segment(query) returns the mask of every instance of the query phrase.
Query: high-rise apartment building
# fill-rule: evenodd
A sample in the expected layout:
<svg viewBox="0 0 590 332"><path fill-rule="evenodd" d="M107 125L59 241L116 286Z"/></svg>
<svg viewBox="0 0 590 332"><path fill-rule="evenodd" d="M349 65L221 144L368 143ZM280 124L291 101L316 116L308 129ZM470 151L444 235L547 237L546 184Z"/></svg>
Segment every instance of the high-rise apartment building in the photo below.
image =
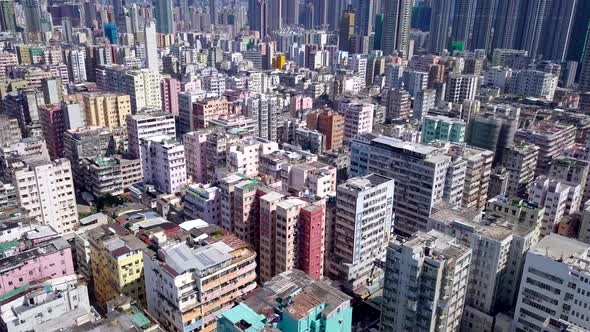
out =
<svg viewBox="0 0 590 332"><path fill-rule="evenodd" d="M174 8L172 0L154 0L154 15L156 23L156 32L163 34L173 34L175 31L175 24L173 16Z"/></svg>
<svg viewBox="0 0 590 332"><path fill-rule="evenodd" d="M157 41L156 26L155 22L151 21L146 23L144 28L145 48L146 57L145 68L157 73L160 67L157 46ZM160 0L165 1L167 0Z"/></svg>
<svg viewBox="0 0 590 332"><path fill-rule="evenodd" d="M201 91L186 91L178 93L178 112L179 110L178 119L178 131L179 135L183 135L189 132L193 131L197 129L196 125L196 121L194 119L194 108L193 104L198 100L205 97L205 93Z"/></svg>
<svg viewBox="0 0 590 332"><path fill-rule="evenodd" d="M481 49L485 50L487 54L490 54L492 50L492 40L493 36L492 31L496 32L496 14L498 7L499 0L491 0L478 2L475 4L472 39L470 46L470 50Z"/></svg>
<svg viewBox="0 0 590 332"><path fill-rule="evenodd" d="M324 110L320 112L312 112L307 115L307 128L315 129L326 136L326 150L338 150L343 145L344 137L344 118L341 114L328 110Z"/></svg>
<svg viewBox="0 0 590 332"><path fill-rule="evenodd" d="M575 127L571 125L546 122L539 122L534 125L526 129L519 129L515 135L515 139L524 142L535 145L539 147L539 155L535 175L548 174L550 169L552 160L560 155L562 151L574 144L575 140Z"/></svg>
<svg viewBox="0 0 590 332"><path fill-rule="evenodd" d="M160 84L161 88L162 110L167 113L171 113L175 115L179 115L179 99L178 99L181 88L181 84L178 80L174 78L167 77L163 78Z"/></svg>
<svg viewBox="0 0 590 332"><path fill-rule="evenodd" d="M184 196L183 212L186 218L191 219L200 219L210 224L221 226L221 194L218 187L197 183L188 186Z"/></svg>
<svg viewBox="0 0 590 332"><path fill-rule="evenodd" d="M433 230L427 233L419 231L406 241L393 240L387 248L387 256L385 264L385 276L381 322L382 331L421 331L425 332L438 331L457 331L460 327L467 290L472 251L469 247L459 244L457 239Z"/></svg>
<svg viewBox="0 0 590 332"><path fill-rule="evenodd" d="M439 53L448 48L449 36L449 19L451 14L452 4L452 0L441 0L432 2L432 8L430 26L430 36L428 48L429 52L434 54Z"/></svg>
<svg viewBox="0 0 590 332"><path fill-rule="evenodd" d="M508 184L506 190L506 195L513 196L524 197L528 194L529 185L535 180L535 171L539 154L539 148L532 144L516 144L511 147L504 150L503 156L502 165L506 170L508 174Z"/></svg>
<svg viewBox="0 0 590 332"><path fill-rule="evenodd" d="M279 97L275 95L270 95L262 94L248 99L246 102L246 111L248 117L258 120L258 135L259 137L273 141L277 141L278 138L277 133L279 115L281 111L281 107Z"/></svg>
<svg viewBox="0 0 590 332"><path fill-rule="evenodd" d="M412 114L412 118L417 120L422 121L423 117L428 114L428 111L435 107L436 97L436 91L432 89L418 91L414 99Z"/></svg>
<svg viewBox="0 0 590 332"><path fill-rule="evenodd" d="M457 143L462 143L465 139L466 124L463 120L450 118L445 116L424 116L422 123L422 135L421 139L422 143L429 143L435 140L439 140Z"/></svg>
<svg viewBox="0 0 590 332"><path fill-rule="evenodd" d="M71 49L64 50L65 58L68 70L68 74L70 81L77 84L82 83L87 81L86 60L86 52L84 48L75 48Z"/></svg>
<svg viewBox="0 0 590 332"><path fill-rule="evenodd" d="M17 142L21 140L22 134L17 119L7 114L0 114L0 146L9 145Z"/></svg>
<svg viewBox="0 0 590 332"><path fill-rule="evenodd" d="M454 4L452 20L451 39L451 45L454 47L458 47L461 49L467 49L472 22L472 17L473 9L472 11L473 1L469 0L455 0Z"/></svg>
<svg viewBox="0 0 590 332"><path fill-rule="evenodd" d="M583 194L581 205L582 205L590 199L590 190L588 178L587 178L590 173L590 163L582 159L578 159L565 156L560 156L552 159L551 167L547 175L552 178L560 180L573 185L578 185L582 188Z"/></svg>
<svg viewBox="0 0 590 332"><path fill-rule="evenodd" d="M42 13L44 10L42 7L42 2L39 0L27 0L22 3L25 17L25 31L28 33L38 33L42 31L42 22L41 24L42 17Z"/></svg>
<svg viewBox="0 0 590 332"><path fill-rule="evenodd" d="M172 137L176 137L175 120L173 114L161 113L139 114L132 115L127 117L128 149L131 155L136 158L141 158L141 153L140 144L142 139L163 135L168 135Z"/></svg>
<svg viewBox="0 0 590 332"><path fill-rule="evenodd" d="M390 237L393 216L394 200L394 180L377 174L370 174L365 176L352 178L337 187L336 217L332 237L333 255L330 259L329 271L332 278L343 282L346 288L352 291L364 286L369 287L379 287L379 273L373 274L374 264L385 257L385 249Z"/></svg>
<svg viewBox="0 0 590 332"><path fill-rule="evenodd" d="M520 109L509 105L499 105L493 104L487 106L486 111L471 117L469 121L466 136L466 143L473 146L489 150L495 153L494 158L494 166L502 162L504 150L513 144L516 131L518 127L518 121L520 114Z"/></svg>
<svg viewBox="0 0 590 332"><path fill-rule="evenodd" d="M396 193L394 202L395 214L395 232L409 236L419 230L426 231L428 220L432 207L443 199L447 170L451 163L451 157L436 147L413 143L404 142L398 139L387 137L360 137L354 140L351 147L351 159L350 176L361 176L372 173L380 174L394 180Z"/></svg>
<svg viewBox="0 0 590 332"><path fill-rule="evenodd" d="M15 2L12 0L2 0L0 3L0 30L10 32L16 32L17 27L16 23L15 6Z"/></svg>
<svg viewBox="0 0 590 332"><path fill-rule="evenodd" d="M145 250L143 260L145 267L145 278L147 305L149 313L161 322L166 329L181 331L216 331L216 316L234 306L234 300L256 289L256 252L250 249L248 243L239 239L234 235L210 224L208 228L190 229L191 233L196 231L200 241L176 241L171 238L162 240L157 250ZM192 237L189 233L180 238Z"/></svg>
<svg viewBox="0 0 590 332"><path fill-rule="evenodd" d="M339 37L338 39L339 43L339 49L343 51L352 52L351 45L351 39L354 34L355 22L355 12L347 11L342 14L341 22L340 20Z"/></svg>
<svg viewBox="0 0 590 332"><path fill-rule="evenodd" d="M90 229L87 233L87 237L90 247L90 257L92 277L96 302L100 307L106 310L108 302L116 298L122 294L132 298L145 306L146 300L144 273L143 251L147 246L126 229L117 224L109 224Z"/></svg>
<svg viewBox="0 0 590 332"><path fill-rule="evenodd" d="M7 79L8 77L8 70L10 66L14 66L18 65L18 59L16 54L15 53L5 52L1 52L0 55L0 80L3 81ZM7 1L0 1L0 15L2 15L1 9L4 3L9 2Z"/></svg>
<svg viewBox="0 0 590 332"><path fill-rule="evenodd" d="M134 113L146 108L151 108L160 109L162 105L160 86L161 77L159 72L154 72L148 69L131 70L124 67L110 65L97 68L96 73L97 88L107 91L113 91L130 95L131 101L131 108Z"/></svg>
<svg viewBox="0 0 590 332"><path fill-rule="evenodd" d="M479 210L468 209L460 210L441 206L430 218L429 227L455 238L457 243L472 249L471 263L464 309L461 326L461 330L473 332L480 331L492 331L497 317L506 310L512 307L516 300L520 278L524 264L524 256L528 249L538 241L538 234L536 227L526 227L513 221L497 216L492 213L482 219Z"/></svg>
<svg viewBox="0 0 590 332"><path fill-rule="evenodd" d="M324 268L324 243L325 213L324 202L320 200L314 203L302 199L285 197L275 192L269 192L260 196L260 254L261 265L260 270L262 282L267 281L278 274L295 269L302 270L317 280L322 279Z"/></svg>
<svg viewBox="0 0 590 332"><path fill-rule="evenodd" d="M374 7L379 3L373 0L369 0L365 1L358 1L357 4L356 13L355 32L363 36L369 36L373 31L374 17L375 13L381 11Z"/></svg>
<svg viewBox="0 0 590 332"><path fill-rule="evenodd" d="M579 184L568 183L557 179L549 178L545 176L539 176L532 184L529 189L529 200L545 208L545 213L543 219L543 223L541 227L541 236L545 236L553 232L557 233L558 228L560 224L566 217L578 212L582 197L582 190Z"/></svg>
<svg viewBox="0 0 590 332"><path fill-rule="evenodd" d="M330 1L326 0L312 0L311 3L313 3L313 9L314 27L321 28L328 24L328 18L332 15L329 11L328 4L329 6Z"/></svg>
<svg viewBox="0 0 590 332"><path fill-rule="evenodd" d="M590 286L587 281L590 277L587 263L590 248L588 244L556 234L550 234L537 243L526 255L526 260L522 276L518 298L514 314L514 325L516 331L538 330L543 331L545 322L548 316L557 317L578 327L586 330L590 329L590 323L586 320L588 313L588 292L590 292Z"/></svg>
<svg viewBox="0 0 590 332"><path fill-rule="evenodd" d="M581 58L581 66L579 80L579 86L582 91L590 91L590 33L586 33L585 44L582 60ZM587 31L590 32L590 25Z"/></svg>
<svg viewBox="0 0 590 332"><path fill-rule="evenodd" d="M401 88L399 89L395 88L387 91L387 105L385 117L386 121L408 121L411 117L412 113L411 104L411 96L405 89Z"/></svg>
<svg viewBox="0 0 590 332"><path fill-rule="evenodd" d="M525 2L524 1L502 0L498 0L498 5L495 17L494 32L492 42L492 50L499 49L510 49L519 48L516 45L522 23L525 13L521 8Z"/></svg>
<svg viewBox="0 0 590 332"><path fill-rule="evenodd" d="M185 151L187 168L187 177L196 183L207 183L207 140L208 130L201 131L189 132L183 136L183 143L185 147Z"/></svg>
<svg viewBox="0 0 590 332"><path fill-rule="evenodd" d="M58 159L63 157L64 150L63 139L65 127L64 113L59 104L50 104L38 108L39 119L44 137L47 143L49 154L52 159Z"/></svg>
<svg viewBox="0 0 590 332"><path fill-rule="evenodd" d="M404 57L408 57L410 41L409 34L411 22L412 1L408 0L384 0L383 4L384 14L383 31L381 45L383 51L385 55L389 55L399 51Z"/></svg>
<svg viewBox="0 0 590 332"><path fill-rule="evenodd" d="M350 142L355 136L366 133L370 133L373 127L374 105L367 103L352 101L341 102L339 108L344 112L344 138L345 142Z"/></svg>
<svg viewBox="0 0 590 332"><path fill-rule="evenodd" d="M149 137L141 140L141 156L145 183L153 185L159 191L170 194L178 191L185 186L187 182L186 169L185 148L181 143L177 142L174 136L161 135Z"/></svg>
<svg viewBox="0 0 590 332"><path fill-rule="evenodd" d="M220 116L227 115L229 110L228 102L225 97L214 97L212 98L200 99L193 103L193 112L195 127L196 129L207 128L209 125L209 121L215 119L219 118Z"/></svg>
<svg viewBox="0 0 590 332"><path fill-rule="evenodd" d="M83 185L85 180L82 173L82 160L88 158L106 157L114 153L114 138L110 129L99 127L85 127L72 130L68 130L64 136L64 157L68 159L71 163L75 185Z"/></svg>
<svg viewBox="0 0 590 332"><path fill-rule="evenodd" d="M96 126L112 128L122 127L126 126L127 116L131 114L131 103L129 95L119 93L103 92L91 92L83 94L83 100L86 123L89 126Z"/></svg>
<svg viewBox="0 0 590 332"><path fill-rule="evenodd" d="M543 98L549 101L553 100L559 79L559 77L550 73L531 69L514 71L508 85L508 92L519 96Z"/></svg>
<svg viewBox="0 0 590 332"><path fill-rule="evenodd" d="M18 162L12 165L14 171L12 175L16 186L19 205L28 210L30 214L38 223L49 225L61 234L73 233L79 225L76 199L70 162L65 159L58 159L52 162L44 161Z"/></svg>
<svg viewBox="0 0 590 332"><path fill-rule="evenodd" d="M531 55L542 55L543 59L551 60L560 63L565 61L571 39L577 37L572 35L576 8L577 4L580 0L566 0L562 1L548 1L546 14L543 18L543 22L542 31L540 37L540 42L536 52Z"/></svg>
<svg viewBox="0 0 590 332"><path fill-rule="evenodd" d="M480 211L484 209L486 205L490 181L493 157L493 152L486 150L477 148L458 143L460 144L445 144L444 148L451 157L463 159L467 162L465 172L462 203L461 204L463 208L473 208Z"/></svg>
<svg viewBox="0 0 590 332"><path fill-rule="evenodd" d="M113 155L108 157L85 158L80 162L81 166L81 172L80 179L84 181L84 188L96 198L108 195L116 196L122 194L130 187L143 181L143 169L140 159L131 159L121 155Z"/></svg>
<svg viewBox="0 0 590 332"><path fill-rule="evenodd" d="M456 103L461 103L465 100L474 100L477 92L478 86L478 77L474 75L470 75L466 74L458 75L453 74L449 76L446 90L445 101Z"/></svg>

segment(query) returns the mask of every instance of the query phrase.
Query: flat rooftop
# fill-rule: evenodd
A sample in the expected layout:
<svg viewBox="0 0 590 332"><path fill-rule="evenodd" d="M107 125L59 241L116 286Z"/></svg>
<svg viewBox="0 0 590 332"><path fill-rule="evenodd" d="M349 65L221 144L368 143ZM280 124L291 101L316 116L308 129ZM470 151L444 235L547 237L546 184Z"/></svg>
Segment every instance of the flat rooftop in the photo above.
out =
<svg viewBox="0 0 590 332"><path fill-rule="evenodd" d="M193 270L200 272L202 272L231 260L232 258L230 252L234 250L223 242L217 242L202 247L192 248L184 243L179 243L163 249L165 254L165 261L178 275Z"/></svg>
<svg viewBox="0 0 590 332"><path fill-rule="evenodd" d="M580 241L553 233L552 233L540 240L535 246L530 249L529 253L546 257L556 261L561 261L573 264L577 258L583 258L587 259L590 244L585 243Z"/></svg>
<svg viewBox="0 0 590 332"><path fill-rule="evenodd" d="M352 178L348 180L343 184L339 185L339 187L348 189L361 191L362 190L366 190L380 185L387 182L391 181L391 185L395 184L394 183L393 179L383 176L376 174L368 174L368 175L361 177Z"/></svg>
<svg viewBox="0 0 590 332"><path fill-rule="evenodd" d="M416 143L407 142L393 137L379 136L381 137L373 138L372 142L390 147L398 150L407 151L412 151L414 154L423 155L425 159L427 155L434 153L439 149L433 146Z"/></svg>

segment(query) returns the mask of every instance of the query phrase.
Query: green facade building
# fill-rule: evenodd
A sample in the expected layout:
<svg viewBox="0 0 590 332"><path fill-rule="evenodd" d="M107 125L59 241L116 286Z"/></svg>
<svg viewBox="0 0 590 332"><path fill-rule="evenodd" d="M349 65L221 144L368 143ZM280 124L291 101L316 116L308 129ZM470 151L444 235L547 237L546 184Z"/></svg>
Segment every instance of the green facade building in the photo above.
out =
<svg viewBox="0 0 590 332"><path fill-rule="evenodd" d="M466 124L463 120L451 118L444 116L425 116L423 120L422 131L422 143L429 143L435 140L449 141L455 143L463 143L465 140Z"/></svg>
<svg viewBox="0 0 590 332"><path fill-rule="evenodd" d="M276 276L257 292L235 307L225 312L217 317L217 332L256 332L260 331L293 332L315 331L320 332L348 332L352 330L352 308L350 304L350 297L330 285L325 281L318 281L301 271L297 270L291 270Z"/></svg>

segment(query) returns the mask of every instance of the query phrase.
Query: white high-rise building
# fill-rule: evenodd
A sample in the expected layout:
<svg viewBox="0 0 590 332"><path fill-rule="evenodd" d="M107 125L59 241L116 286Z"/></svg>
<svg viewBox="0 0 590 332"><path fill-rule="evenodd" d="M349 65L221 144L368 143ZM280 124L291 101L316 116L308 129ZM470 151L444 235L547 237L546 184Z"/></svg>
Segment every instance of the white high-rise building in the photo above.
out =
<svg viewBox="0 0 590 332"><path fill-rule="evenodd" d="M152 108L159 109L162 107L161 96L161 89L160 84L161 76L159 72L146 69L130 70L124 67L114 65L110 65L96 70L96 75L97 87L102 90L119 92L130 95L131 101L131 106L133 113L146 108Z"/></svg>
<svg viewBox="0 0 590 332"><path fill-rule="evenodd" d="M349 61L351 70L361 78L361 87L364 88L366 83L367 68L367 64L368 60L366 55L360 54L352 54L354 55L350 55L350 57Z"/></svg>
<svg viewBox="0 0 590 332"><path fill-rule="evenodd" d="M203 129L203 130L186 133L183 137L183 143L185 147L187 168L187 176L195 183L207 183L207 136L211 130L207 129Z"/></svg>
<svg viewBox="0 0 590 332"><path fill-rule="evenodd" d="M467 290L467 284L470 267L472 250L468 247L459 244L457 239L433 230L427 233L418 232L406 241L392 241L387 249L387 257L385 265L385 276L381 322L382 331L449 332L459 331Z"/></svg>
<svg viewBox="0 0 590 332"><path fill-rule="evenodd" d="M427 115L429 111L435 107L436 95L436 91L432 89L428 89L426 90L420 91L416 94L413 105L412 117L417 120L422 121L423 117Z"/></svg>
<svg viewBox="0 0 590 332"><path fill-rule="evenodd" d="M392 63L386 66L385 70L385 88L391 89L392 88L400 88L403 81L404 71L406 67L401 64Z"/></svg>
<svg viewBox="0 0 590 332"><path fill-rule="evenodd" d="M195 118L194 109L194 103L199 99L206 98L206 93L201 90L196 91L190 91L180 92L178 95L178 104L179 108L178 121L179 126L178 131L181 136L196 129L197 127L194 118Z"/></svg>
<svg viewBox="0 0 590 332"><path fill-rule="evenodd" d="M462 322L461 331L471 332L492 331L497 315L507 308L511 308L516 300L520 278L524 264L524 256L531 246L538 242L538 233L536 227L525 227L514 222L490 213L482 220L480 210L470 209L457 209L441 206L430 216L428 228L435 230L456 238L459 243L472 249L471 268Z"/></svg>
<svg viewBox="0 0 590 332"><path fill-rule="evenodd" d="M530 97L544 98L550 101L553 99L559 79L558 77L552 74L536 70L528 69L514 72L508 86L508 92L516 95Z"/></svg>
<svg viewBox="0 0 590 332"><path fill-rule="evenodd" d="M81 83L87 81L86 66L86 54L85 49L79 48L81 49L74 49L66 50L66 58L68 65L68 72L70 80L74 83Z"/></svg>
<svg viewBox="0 0 590 332"><path fill-rule="evenodd" d="M411 22L412 7L413 1L407 0L385 0L382 6L384 10L384 18L381 44L384 55L390 55L397 51L401 53L407 59L409 52L410 39L409 35Z"/></svg>
<svg viewBox="0 0 590 332"><path fill-rule="evenodd" d="M78 214L70 162L66 159L60 159L52 162L44 161L19 162L17 166L13 164L13 177L16 188L19 205L29 211L31 217L40 223L50 225L61 234L73 233L79 226Z"/></svg>
<svg viewBox="0 0 590 332"><path fill-rule="evenodd" d="M146 138L163 135L176 136L175 122L174 115L162 112L161 113L143 114L137 114L128 116L127 121L128 143L128 149L131 155L135 158L140 158L140 144L141 140Z"/></svg>
<svg viewBox="0 0 590 332"><path fill-rule="evenodd" d="M529 189L529 200L537 204L542 207L546 207L541 228L541 236L545 236L552 232L557 232L557 227L564 217L571 215L578 212L582 197L582 191L581 186L545 176L539 176L531 185Z"/></svg>
<svg viewBox="0 0 590 332"><path fill-rule="evenodd" d="M157 45L157 39L155 22L146 23L144 29L145 45L146 57L146 62L145 67L150 70L157 73L159 72L159 63Z"/></svg>
<svg viewBox="0 0 590 332"><path fill-rule="evenodd" d="M415 98L417 94L427 89L428 85L429 73L415 70L409 70L404 73L404 88L411 96Z"/></svg>
<svg viewBox="0 0 590 332"><path fill-rule="evenodd" d="M447 171L451 164L451 157L437 147L406 142L393 138L376 136L369 134L365 137L361 136L354 140L351 146L351 163L350 172L351 176L361 176L366 174L375 173L394 179L396 184L396 197L394 204L396 213L395 218L395 232L409 236L419 230L426 231L429 216L434 205L442 201L444 196Z"/></svg>
<svg viewBox="0 0 590 332"><path fill-rule="evenodd" d="M338 186L336 197L337 214L332 236L334 253L331 259L329 271L333 279L343 281L346 287L352 290L372 284L378 276L370 272L374 269L375 261L385 258L385 249L389 240L393 213L394 187L394 180L373 173L363 177L353 178Z"/></svg>
<svg viewBox="0 0 590 332"><path fill-rule="evenodd" d="M141 143L141 150L144 179L144 183L154 185L155 188L165 193L175 193L186 185L187 181L185 151L184 147L181 143L177 142L173 136L163 135L142 139Z"/></svg>
<svg viewBox="0 0 590 332"><path fill-rule="evenodd" d="M544 323L548 317L556 317L586 330L590 330L590 312L588 308L590 304L589 296L590 292L590 245L582 242L553 233L545 237L527 253L521 281L519 294L514 313L513 327L516 332L531 331L544 331Z"/></svg>
<svg viewBox="0 0 590 332"><path fill-rule="evenodd" d="M450 75L447 85L445 100L449 102L457 103L461 103L465 100L474 100L477 92L478 84L478 77L474 75L456 75Z"/></svg>
<svg viewBox="0 0 590 332"><path fill-rule="evenodd" d="M351 141L355 136L366 133L372 132L373 127L374 105L372 104L352 101L340 102L339 108L343 111L345 117L344 130L344 135L345 141Z"/></svg>
<svg viewBox="0 0 590 332"><path fill-rule="evenodd" d="M247 117L258 120L258 135L259 137L273 141L277 141L277 135L278 119L281 112L281 104L278 96L274 95L261 94L261 95L250 98L246 101L246 105Z"/></svg>

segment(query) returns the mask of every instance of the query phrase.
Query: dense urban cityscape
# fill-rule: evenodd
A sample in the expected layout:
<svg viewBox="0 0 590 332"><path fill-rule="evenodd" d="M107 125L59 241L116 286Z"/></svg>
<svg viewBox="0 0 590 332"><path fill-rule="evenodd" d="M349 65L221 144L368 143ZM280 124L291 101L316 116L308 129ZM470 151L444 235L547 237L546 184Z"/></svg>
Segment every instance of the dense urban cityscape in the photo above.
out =
<svg viewBox="0 0 590 332"><path fill-rule="evenodd" d="M0 332L590 332L590 0L0 0Z"/></svg>

